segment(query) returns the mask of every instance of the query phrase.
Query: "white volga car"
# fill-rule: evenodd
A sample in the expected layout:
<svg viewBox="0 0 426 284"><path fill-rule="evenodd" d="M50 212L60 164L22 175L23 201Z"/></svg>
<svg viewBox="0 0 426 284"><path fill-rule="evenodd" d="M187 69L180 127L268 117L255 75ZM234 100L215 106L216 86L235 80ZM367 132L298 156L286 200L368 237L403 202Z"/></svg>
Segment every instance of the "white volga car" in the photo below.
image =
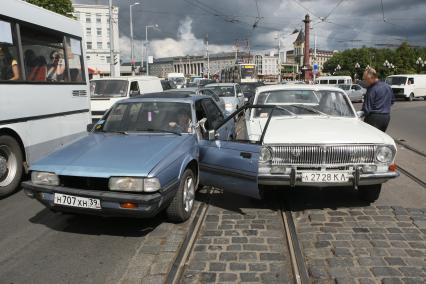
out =
<svg viewBox="0 0 426 284"><path fill-rule="evenodd" d="M275 105L275 108L254 109L246 114L248 138L253 141L261 140L263 145L260 156L262 162L259 166L258 179L259 186L275 185L327 187L332 186L351 186L358 191L361 199L372 202L379 197L382 183L399 175L394 164L396 152L395 142L390 136L360 120L347 95L340 89L335 87L314 85L274 85L259 87L256 92L254 105Z"/></svg>

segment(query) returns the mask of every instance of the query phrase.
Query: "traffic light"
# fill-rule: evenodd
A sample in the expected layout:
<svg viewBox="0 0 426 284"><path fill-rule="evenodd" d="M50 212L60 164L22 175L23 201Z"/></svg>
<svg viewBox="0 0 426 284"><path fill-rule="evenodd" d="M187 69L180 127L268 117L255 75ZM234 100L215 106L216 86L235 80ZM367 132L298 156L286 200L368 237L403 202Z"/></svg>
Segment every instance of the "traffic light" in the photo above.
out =
<svg viewBox="0 0 426 284"><path fill-rule="evenodd" d="M115 66L116 65L119 63L118 56L119 55L114 55L114 62L113 60Z"/></svg>

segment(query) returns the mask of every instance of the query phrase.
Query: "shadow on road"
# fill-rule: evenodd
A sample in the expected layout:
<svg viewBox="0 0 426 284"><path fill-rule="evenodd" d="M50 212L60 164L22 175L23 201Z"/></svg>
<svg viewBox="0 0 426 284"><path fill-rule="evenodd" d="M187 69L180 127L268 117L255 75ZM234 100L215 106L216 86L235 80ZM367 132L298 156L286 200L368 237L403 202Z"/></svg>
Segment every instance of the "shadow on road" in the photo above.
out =
<svg viewBox="0 0 426 284"><path fill-rule="evenodd" d="M94 235L107 235L114 236L137 237L143 237L152 231L163 222L167 221L163 213L153 218L147 219L116 218L110 217L103 217L88 215L74 215L63 213L56 213L46 208L37 213L35 216L29 219L30 223L40 224L56 231L68 232L77 234Z"/></svg>
<svg viewBox="0 0 426 284"><path fill-rule="evenodd" d="M196 199L202 202L207 202L216 207L235 212L235 213L244 214L242 208L252 208L278 210L284 205L284 210L301 211L308 209L322 209L326 208L333 209L353 207L362 207L369 206L369 203L359 199L357 192L351 189L341 188L326 188L324 189L299 187L294 189L284 188L271 189L264 192L264 196L262 200L258 200L226 192L216 188L211 196L202 191L197 193Z"/></svg>
<svg viewBox="0 0 426 284"><path fill-rule="evenodd" d="M333 209L353 207L363 207L371 205L367 202L360 200L356 191L351 189L343 188L326 188L322 189L314 188L296 188L294 189L290 189L283 191L283 198L284 198L287 210L296 211L301 211L307 209L322 209L326 208Z"/></svg>

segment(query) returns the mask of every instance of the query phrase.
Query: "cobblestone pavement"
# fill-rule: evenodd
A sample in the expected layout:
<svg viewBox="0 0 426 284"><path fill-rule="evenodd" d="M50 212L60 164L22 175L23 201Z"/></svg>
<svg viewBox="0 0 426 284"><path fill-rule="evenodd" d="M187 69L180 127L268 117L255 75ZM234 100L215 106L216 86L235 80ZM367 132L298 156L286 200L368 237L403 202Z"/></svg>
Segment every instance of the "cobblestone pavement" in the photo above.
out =
<svg viewBox="0 0 426 284"><path fill-rule="evenodd" d="M426 209L418 209L384 206L363 206L335 210L329 209L311 209L293 213L298 235L310 275L315 283L426 283Z"/></svg>
<svg viewBox="0 0 426 284"><path fill-rule="evenodd" d="M222 283L226 282L233 283L247 282L258 283L292 283L293 279L290 260L285 237L283 223L279 208L276 202L255 201L241 196L217 192L212 194L206 218L192 252L181 281L183 283Z"/></svg>
<svg viewBox="0 0 426 284"><path fill-rule="evenodd" d="M149 284L156 284L164 282L170 270L176 255L181 246L200 203L201 202L196 202L194 205L192 217L186 222L179 224L168 223L166 220L151 231L142 242L129 263L125 273L119 282L122 284L134 284L138 283Z"/></svg>

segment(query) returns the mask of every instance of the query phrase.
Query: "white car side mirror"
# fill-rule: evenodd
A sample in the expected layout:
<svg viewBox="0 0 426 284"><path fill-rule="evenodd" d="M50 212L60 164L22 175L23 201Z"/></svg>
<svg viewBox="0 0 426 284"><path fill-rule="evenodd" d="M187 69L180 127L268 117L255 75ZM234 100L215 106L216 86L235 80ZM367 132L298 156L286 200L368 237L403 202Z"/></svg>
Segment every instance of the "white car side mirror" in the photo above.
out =
<svg viewBox="0 0 426 284"><path fill-rule="evenodd" d="M243 93L239 93L236 95L240 98L244 96Z"/></svg>

